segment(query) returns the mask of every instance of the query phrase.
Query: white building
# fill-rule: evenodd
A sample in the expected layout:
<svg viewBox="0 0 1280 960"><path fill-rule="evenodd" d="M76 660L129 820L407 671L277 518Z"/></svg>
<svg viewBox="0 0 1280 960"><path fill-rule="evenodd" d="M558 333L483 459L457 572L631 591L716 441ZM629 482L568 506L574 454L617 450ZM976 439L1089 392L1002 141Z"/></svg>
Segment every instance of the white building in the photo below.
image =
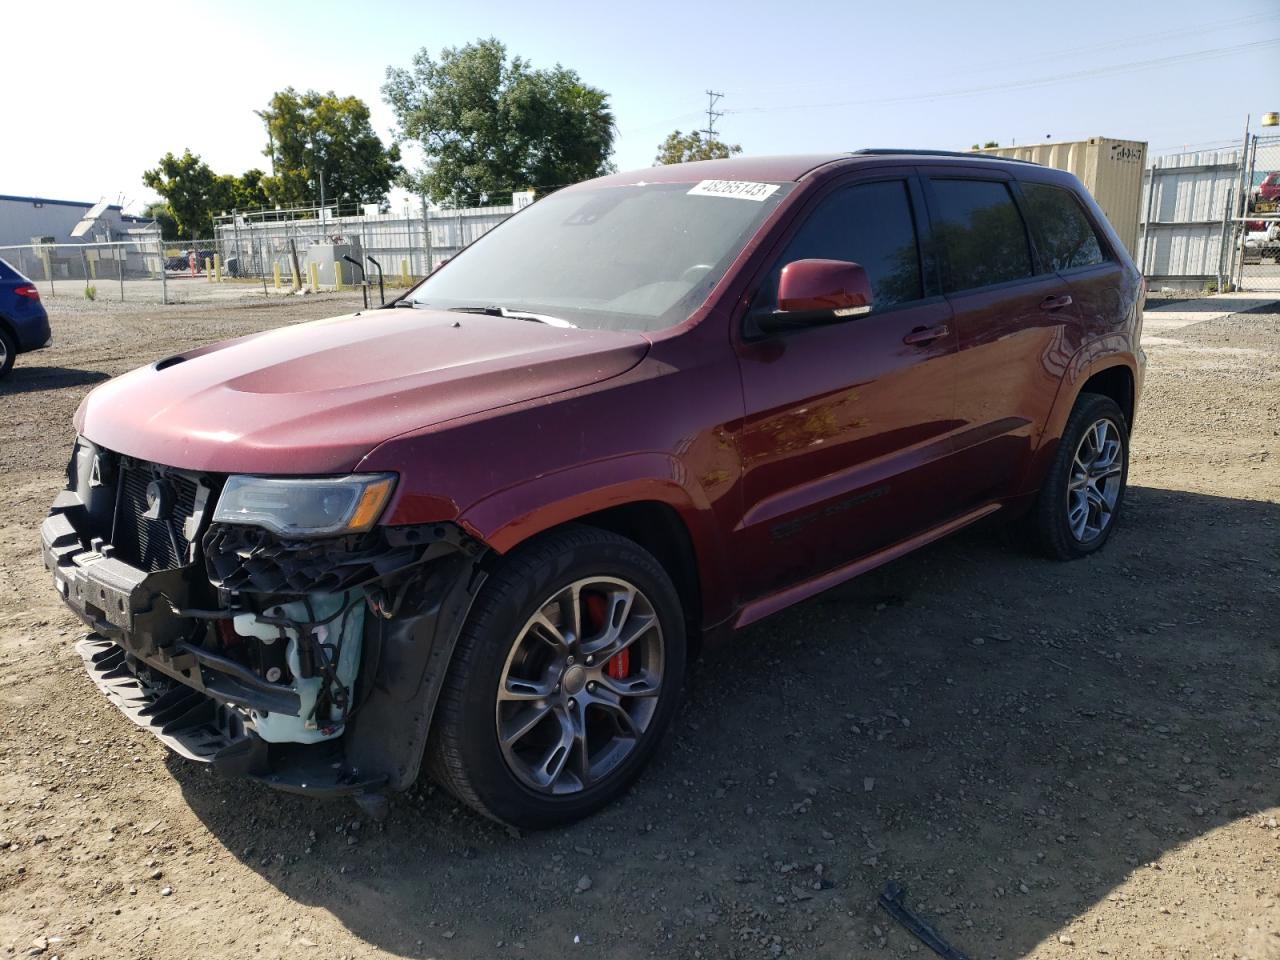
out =
<svg viewBox="0 0 1280 960"><path fill-rule="evenodd" d="M121 206L24 196L0 195L0 247L44 242L71 243L130 239L141 233L152 233L155 221L125 214ZM98 206L102 207L92 230L73 239L73 230Z"/></svg>

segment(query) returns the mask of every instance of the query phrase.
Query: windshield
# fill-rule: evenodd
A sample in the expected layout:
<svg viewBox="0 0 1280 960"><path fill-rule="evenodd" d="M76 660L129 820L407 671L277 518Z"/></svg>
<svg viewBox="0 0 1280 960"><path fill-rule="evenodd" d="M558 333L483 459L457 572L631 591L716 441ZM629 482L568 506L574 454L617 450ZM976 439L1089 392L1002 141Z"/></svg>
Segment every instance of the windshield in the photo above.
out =
<svg viewBox="0 0 1280 960"><path fill-rule="evenodd" d="M682 183L639 184L568 190L550 195L488 233L412 292L412 303L438 308L545 315L583 328L652 331L681 323L701 304L743 246L792 185L748 184L727 188L707 187L728 181L704 181L700 184Z"/></svg>

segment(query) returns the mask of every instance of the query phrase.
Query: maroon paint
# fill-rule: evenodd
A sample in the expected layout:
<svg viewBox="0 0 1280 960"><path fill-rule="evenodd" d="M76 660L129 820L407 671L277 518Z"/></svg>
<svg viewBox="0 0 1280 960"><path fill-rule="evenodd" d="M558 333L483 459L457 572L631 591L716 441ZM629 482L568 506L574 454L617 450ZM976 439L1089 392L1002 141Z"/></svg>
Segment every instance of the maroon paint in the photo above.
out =
<svg viewBox="0 0 1280 960"><path fill-rule="evenodd" d="M826 309L848 309L869 308L872 302L871 285L864 269L858 264L832 260L811 259L796 261L786 265L780 274L778 298L780 311L818 311Z"/></svg>
<svg viewBox="0 0 1280 960"><path fill-rule="evenodd" d="M211 471L295 474L394 471L401 477L384 524L455 520L501 553L549 527L618 504L649 500L670 506L685 523L696 553L705 626L749 622L1025 497L1038 487L1076 395L1086 378L1113 364L1127 367L1140 391L1140 279L1126 257L1104 267L927 301L830 325L746 343L738 331L751 294L814 198L837 182L944 167L1077 187L1074 178L1056 171L983 159L946 162L901 155L738 159L655 168L602 181L796 180L799 186L781 201L698 310L672 329L646 335L564 329L511 319L394 308L285 328L196 351L167 369L143 368L96 389L76 413L77 428L101 446L164 464ZM1091 200L1090 212L1118 252L1120 244Z"/></svg>

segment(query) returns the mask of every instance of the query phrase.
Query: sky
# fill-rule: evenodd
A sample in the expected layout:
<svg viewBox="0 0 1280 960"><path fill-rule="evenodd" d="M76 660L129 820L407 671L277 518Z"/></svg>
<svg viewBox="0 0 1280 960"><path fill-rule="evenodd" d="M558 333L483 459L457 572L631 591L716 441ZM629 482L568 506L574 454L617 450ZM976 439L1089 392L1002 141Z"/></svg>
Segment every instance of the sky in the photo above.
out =
<svg viewBox="0 0 1280 960"><path fill-rule="evenodd" d="M483 0L478 3L224 1L202 4L62 0L12 5L4 12L6 101L22 115L8 120L0 157L0 193L89 201L109 199L136 210L153 197L140 176L166 152L189 148L222 174L267 167L264 127L254 112L286 85L352 94L368 102L377 132L390 142L396 121L379 92L388 66L409 66L413 54L493 35L536 67L561 63L609 94L617 125L614 161L623 170L649 166L668 132L706 127L707 89L723 92L716 132L748 154L839 152L867 146L967 149L974 141L1021 143L1107 137L1148 141L1152 155L1238 143L1248 116L1280 109L1280 4L1275 0L1075 0L1070 3L834 0L780 4L724 0L645 3ZM397 190L393 208L409 200Z"/></svg>

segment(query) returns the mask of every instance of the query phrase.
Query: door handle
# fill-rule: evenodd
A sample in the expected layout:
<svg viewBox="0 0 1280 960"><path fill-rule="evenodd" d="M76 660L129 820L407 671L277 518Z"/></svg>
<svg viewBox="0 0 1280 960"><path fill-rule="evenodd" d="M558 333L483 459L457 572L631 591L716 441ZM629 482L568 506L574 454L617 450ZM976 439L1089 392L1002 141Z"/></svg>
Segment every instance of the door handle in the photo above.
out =
<svg viewBox="0 0 1280 960"><path fill-rule="evenodd" d="M1041 301L1040 307L1044 310L1049 311L1057 310L1071 305L1073 301L1071 295L1067 294L1066 295L1050 296Z"/></svg>
<svg viewBox="0 0 1280 960"><path fill-rule="evenodd" d="M950 331L948 325L940 324L932 327L916 329L904 336L903 343L909 345L923 345L948 335Z"/></svg>

